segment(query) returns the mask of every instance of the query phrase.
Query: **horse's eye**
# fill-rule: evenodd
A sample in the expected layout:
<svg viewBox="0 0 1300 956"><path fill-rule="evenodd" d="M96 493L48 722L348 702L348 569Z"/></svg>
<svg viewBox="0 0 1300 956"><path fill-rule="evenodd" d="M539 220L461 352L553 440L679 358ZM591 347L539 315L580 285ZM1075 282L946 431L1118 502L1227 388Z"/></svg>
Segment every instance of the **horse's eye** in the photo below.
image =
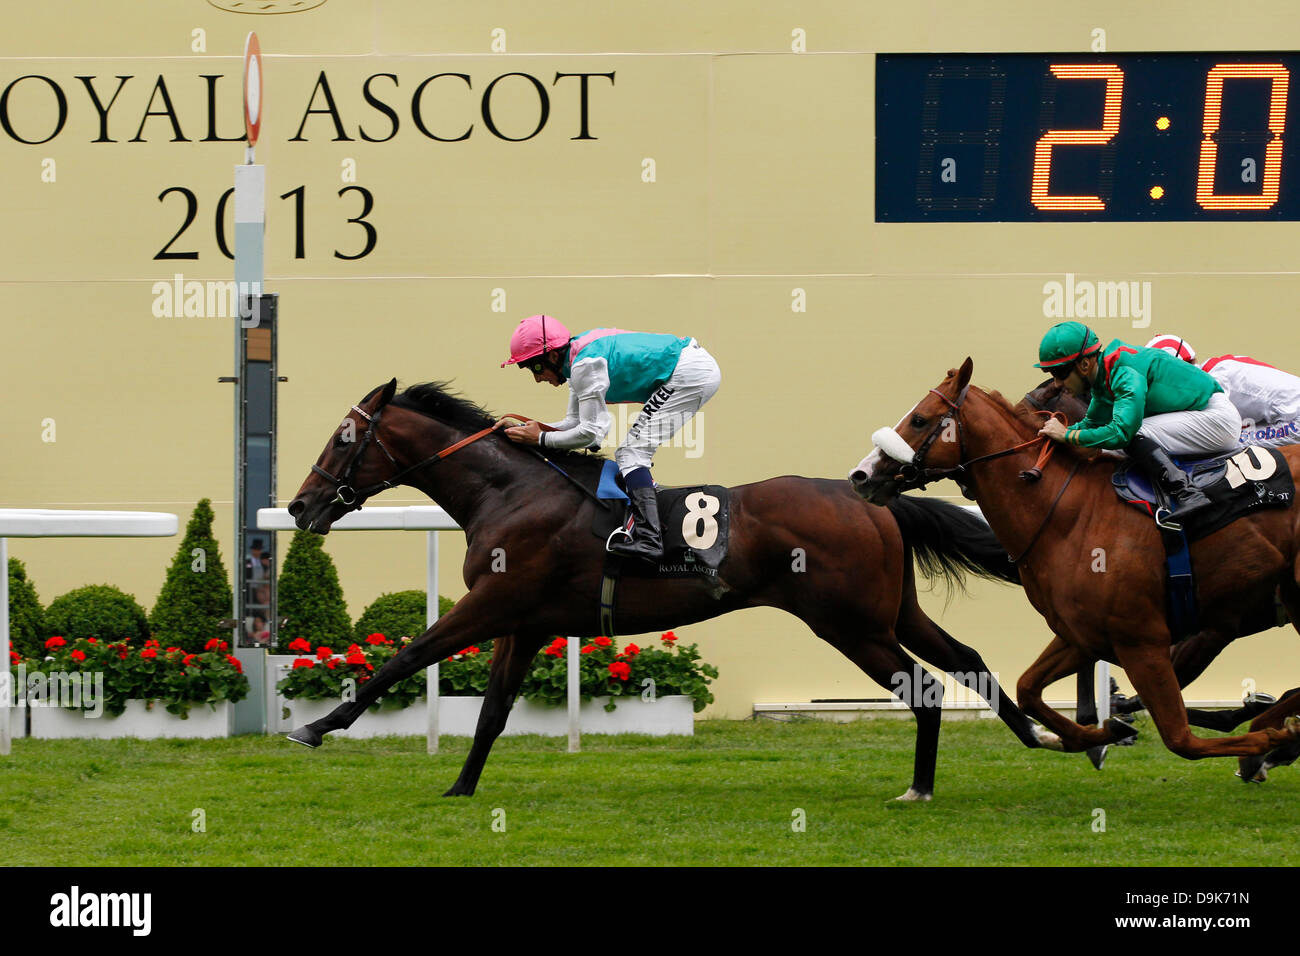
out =
<svg viewBox="0 0 1300 956"><path fill-rule="evenodd" d="M915 428L919 429L925 426L926 420L922 417L915 414L911 420L911 425Z"/></svg>

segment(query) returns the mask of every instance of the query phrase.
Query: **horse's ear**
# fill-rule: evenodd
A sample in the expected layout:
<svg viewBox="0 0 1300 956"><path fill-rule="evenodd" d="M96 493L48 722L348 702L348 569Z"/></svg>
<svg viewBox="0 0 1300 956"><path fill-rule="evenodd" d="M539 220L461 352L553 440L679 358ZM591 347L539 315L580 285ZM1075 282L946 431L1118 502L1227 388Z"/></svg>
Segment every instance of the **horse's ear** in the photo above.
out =
<svg viewBox="0 0 1300 956"><path fill-rule="evenodd" d="M394 378L384 386L377 405L376 410L387 406L394 397L396 389L396 378Z"/></svg>
<svg viewBox="0 0 1300 956"><path fill-rule="evenodd" d="M958 371L956 384L959 392L966 387L970 382L973 371L973 360L968 356L963 363Z"/></svg>

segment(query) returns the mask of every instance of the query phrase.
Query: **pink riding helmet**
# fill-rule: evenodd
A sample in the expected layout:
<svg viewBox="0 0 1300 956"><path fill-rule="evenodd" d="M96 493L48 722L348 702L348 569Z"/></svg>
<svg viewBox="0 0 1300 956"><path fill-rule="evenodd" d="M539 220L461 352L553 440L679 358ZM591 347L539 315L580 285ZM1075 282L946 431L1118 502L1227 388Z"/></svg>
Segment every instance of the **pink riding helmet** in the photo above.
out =
<svg viewBox="0 0 1300 956"><path fill-rule="evenodd" d="M1145 347L1160 349L1177 358L1189 363L1195 363L1196 355L1193 348L1180 336L1168 334L1161 334L1156 336L1147 343Z"/></svg>
<svg viewBox="0 0 1300 956"><path fill-rule="evenodd" d="M571 335L565 326L553 317L544 315L533 315L522 320L510 339L510 357L501 364L501 368L528 360L549 351L563 349L568 345Z"/></svg>

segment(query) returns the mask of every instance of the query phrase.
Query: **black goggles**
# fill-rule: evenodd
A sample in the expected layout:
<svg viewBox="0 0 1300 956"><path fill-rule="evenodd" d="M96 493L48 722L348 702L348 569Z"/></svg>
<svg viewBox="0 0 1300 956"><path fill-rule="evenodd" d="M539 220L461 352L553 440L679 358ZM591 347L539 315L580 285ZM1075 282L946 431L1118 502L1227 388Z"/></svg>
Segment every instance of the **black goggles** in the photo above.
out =
<svg viewBox="0 0 1300 956"><path fill-rule="evenodd" d="M547 368L540 356L532 359L526 360L518 363L518 367L533 374L540 374Z"/></svg>
<svg viewBox="0 0 1300 956"><path fill-rule="evenodd" d="M1075 363L1071 362L1063 365L1050 367L1047 370L1053 379L1058 382L1062 382L1066 380L1075 369Z"/></svg>

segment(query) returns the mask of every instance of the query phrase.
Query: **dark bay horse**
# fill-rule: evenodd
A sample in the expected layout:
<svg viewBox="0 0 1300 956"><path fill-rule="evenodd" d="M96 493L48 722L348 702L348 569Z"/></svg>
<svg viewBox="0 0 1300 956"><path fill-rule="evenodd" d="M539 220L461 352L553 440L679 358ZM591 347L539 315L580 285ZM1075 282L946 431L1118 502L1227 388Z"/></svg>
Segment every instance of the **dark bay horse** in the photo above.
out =
<svg viewBox="0 0 1300 956"><path fill-rule="evenodd" d="M437 454L494 425L495 417L437 384L413 385L398 396L395 379L368 394L339 425L288 509L300 528L322 534L371 495L399 483L417 488L443 507L466 532L467 550L463 574L469 593L358 690L357 699L292 733L289 738L315 748L329 731L347 728L393 683L472 644L495 639L490 677L470 754L448 796L473 794L493 742L502 730L519 687L536 653L553 635L596 636L604 546L591 532L597 504L574 484L594 489L603 457L548 450L550 461L494 432L435 461ZM982 694L1025 746L1057 748L1060 743L1006 699L978 653L956 641L924 613L917 602L912 556L927 573L975 574L1014 581L1015 571L986 525L964 510L933 499L900 498L889 509L867 505L847 482L786 476L731 489L729 549L715 581L622 579L617 619L627 634L669 629L748 607L775 606L794 615L912 709L918 723L913 782L901 799L927 800L933 790L943 686L907 654L913 652ZM495 558L503 553L506 571L494 571Z"/></svg>
<svg viewBox="0 0 1300 956"><path fill-rule="evenodd" d="M849 475L855 489L870 502L885 503L910 486L951 476L972 492L993 530L1018 563L1026 594L1057 636L1018 684L1018 698L1024 709L1060 735L1068 751L1115 743L1125 732L1113 719L1100 728L1085 728L1044 706L1041 693L1046 685L1102 658L1123 665L1169 750L1190 759L1213 756L1242 756L1243 772L1256 766L1258 757L1300 738L1300 723L1291 718L1300 708L1300 694L1284 699L1255 718L1247 735L1205 740L1191 734L1170 652L1171 636L1165 616L1163 550L1152 523L1118 501L1109 487L1113 466L1104 460L1083 461L1062 447L1044 467L1042 481L1028 485L1018 477L1043 442L1036 437L1041 420L1017 412L1006 400L970 385L973 363L969 358L922 398L890 434L878 433L889 448L878 447ZM1300 508L1258 511L1191 545L1195 565L1216 571L1199 578L1199 599L1205 629L1229 638L1248 632L1254 608L1270 605L1276 592L1294 621L1300 621ZM1300 448L1283 449L1294 476L1300 484ZM1097 572L1099 554L1105 571Z"/></svg>

